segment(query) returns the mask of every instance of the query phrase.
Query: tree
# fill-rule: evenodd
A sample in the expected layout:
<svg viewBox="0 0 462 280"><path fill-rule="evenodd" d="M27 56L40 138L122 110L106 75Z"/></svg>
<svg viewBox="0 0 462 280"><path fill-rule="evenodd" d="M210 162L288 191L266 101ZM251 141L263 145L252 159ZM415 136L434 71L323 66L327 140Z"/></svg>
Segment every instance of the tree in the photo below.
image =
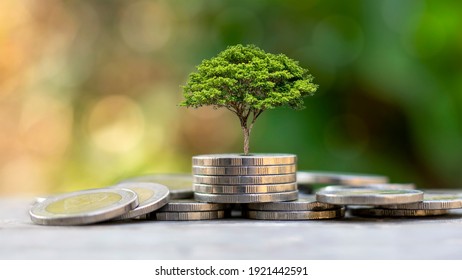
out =
<svg viewBox="0 0 462 280"><path fill-rule="evenodd" d="M249 155L249 140L251 131L256 120L265 110L283 106L287 106L294 109L303 109L303 98L314 94L318 86L312 82L313 78L306 69L299 66L298 62L293 60L282 54L277 55L268 53L253 45L244 46L239 44L228 48L209 60L205 60L197 67L197 71L190 74L187 83L183 88L184 99L179 105L196 108L204 106L213 106L213 108L226 108L238 116L244 136L244 154Z"/></svg>

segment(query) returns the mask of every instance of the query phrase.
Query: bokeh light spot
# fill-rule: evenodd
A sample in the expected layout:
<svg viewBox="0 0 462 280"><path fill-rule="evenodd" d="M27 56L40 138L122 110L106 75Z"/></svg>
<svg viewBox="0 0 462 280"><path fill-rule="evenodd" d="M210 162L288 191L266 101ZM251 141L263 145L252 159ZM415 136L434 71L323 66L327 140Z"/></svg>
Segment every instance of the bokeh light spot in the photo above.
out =
<svg viewBox="0 0 462 280"><path fill-rule="evenodd" d="M366 125L362 119L354 115L348 114L335 117L327 123L324 133L326 147L329 152L336 157L343 159L353 159L359 157L367 148L369 140L369 134Z"/></svg>
<svg viewBox="0 0 462 280"><path fill-rule="evenodd" d="M171 33L171 14L167 6L159 1L137 1L126 8L123 13L120 22L120 28L121 34L127 45L131 47L133 50L144 53L148 53L153 52L163 47L169 40Z"/></svg>
<svg viewBox="0 0 462 280"><path fill-rule="evenodd" d="M128 97L121 95L114 95L105 97L98 101L94 107L90 111L87 124L88 133L94 145L99 149L107 152L118 153L123 153L132 150L141 141L144 134L145 126L145 122L143 114L138 104L133 100Z"/></svg>
<svg viewBox="0 0 462 280"><path fill-rule="evenodd" d="M312 37L313 50L315 53L323 63L336 67L342 66L352 62L360 56L364 43L364 35L361 26L352 18L344 16L330 16L321 21L314 29Z"/></svg>

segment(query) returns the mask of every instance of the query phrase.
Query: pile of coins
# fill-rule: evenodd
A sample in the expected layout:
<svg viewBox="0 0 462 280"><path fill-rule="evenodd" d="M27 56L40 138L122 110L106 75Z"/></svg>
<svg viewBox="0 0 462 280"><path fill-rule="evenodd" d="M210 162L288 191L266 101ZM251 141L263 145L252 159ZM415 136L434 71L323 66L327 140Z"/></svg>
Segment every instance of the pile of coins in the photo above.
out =
<svg viewBox="0 0 462 280"><path fill-rule="evenodd" d="M196 201L192 199L183 199L181 200L173 200L155 212L153 212L146 218L153 220L167 220L174 221L199 220L203 220L220 219L225 217L225 213L228 209L227 204L209 203L204 203Z"/></svg>
<svg viewBox="0 0 462 280"><path fill-rule="evenodd" d="M365 174L337 173L317 171L296 171L296 156L283 154L243 156L232 155L207 155L193 157L193 174L156 174L126 179L111 187L76 192L37 199L29 211L32 222L43 225L81 225L102 222L138 219L164 221L180 221L207 220L239 217L263 220L313 220L336 219L348 216L357 216L366 218L415 217L446 215L452 209L462 209L462 195L458 193L442 192L424 192L416 189L415 185L410 183L405 184L389 183L386 176ZM297 191L297 184L301 187Z"/></svg>
<svg viewBox="0 0 462 280"><path fill-rule="evenodd" d="M226 154L222 155L202 155L193 157L193 176L194 180L193 189L195 193L195 199L199 201L211 203L254 203L287 201L294 200L298 197L296 177L296 156L288 154L273 154L269 155L263 154L246 156L234 154Z"/></svg>

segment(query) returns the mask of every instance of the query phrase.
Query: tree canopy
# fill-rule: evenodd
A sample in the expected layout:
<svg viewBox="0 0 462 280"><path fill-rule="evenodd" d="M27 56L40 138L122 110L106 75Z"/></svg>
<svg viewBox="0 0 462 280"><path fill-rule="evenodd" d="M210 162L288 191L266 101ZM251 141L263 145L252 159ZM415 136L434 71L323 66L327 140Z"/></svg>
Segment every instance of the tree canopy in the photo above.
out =
<svg viewBox="0 0 462 280"><path fill-rule="evenodd" d="M283 106L287 106L294 109L304 109L304 103L303 98L312 95L317 89L318 85L313 83L313 76L309 74L308 70L301 67L298 62L289 58L283 54L274 54L268 53L253 45L236 45L230 46L215 57L205 60L197 67L197 71L190 74L187 83L183 88L184 99L179 105L196 108L206 106L212 106L216 108L226 108L237 115L244 133L244 153L248 155L250 132L256 120L265 110Z"/></svg>

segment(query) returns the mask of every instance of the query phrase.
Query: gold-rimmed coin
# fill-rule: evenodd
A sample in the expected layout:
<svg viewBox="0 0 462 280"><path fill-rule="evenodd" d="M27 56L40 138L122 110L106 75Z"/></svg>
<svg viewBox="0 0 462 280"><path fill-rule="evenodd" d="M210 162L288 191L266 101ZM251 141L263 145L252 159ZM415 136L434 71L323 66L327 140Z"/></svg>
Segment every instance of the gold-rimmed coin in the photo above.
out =
<svg viewBox="0 0 462 280"><path fill-rule="evenodd" d="M169 201L169 190L166 186L156 183L134 182L128 183L123 183L115 185L110 188L123 189L128 189L133 191L138 195L139 204L136 208L128 212L117 218L118 219L130 219L138 217L154 211L166 205Z"/></svg>
<svg viewBox="0 0 462 280"><path fill-rule="evenodd" d="M136 193L127 189L113 189L104 188L100 189L96 189L80 191L47 197L44 201L34 204L31 208L29 212L32 221L37 224L46 225L80 225L96 223L113 219L123 215L138 206L138 199Z"/></svg>

